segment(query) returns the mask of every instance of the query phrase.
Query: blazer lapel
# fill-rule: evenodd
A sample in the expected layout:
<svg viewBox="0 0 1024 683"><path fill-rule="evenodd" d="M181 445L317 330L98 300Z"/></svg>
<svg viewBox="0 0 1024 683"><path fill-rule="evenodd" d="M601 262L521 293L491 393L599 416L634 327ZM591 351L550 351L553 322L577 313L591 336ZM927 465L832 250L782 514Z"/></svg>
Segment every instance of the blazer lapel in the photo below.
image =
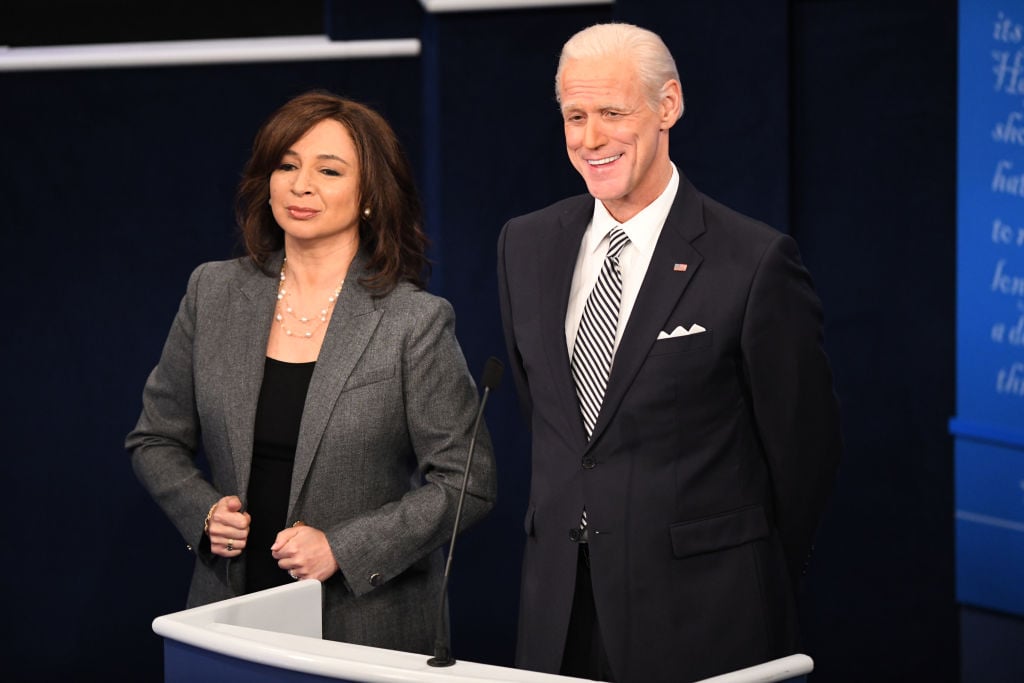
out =
<svg viewBox="0 0 1024 683"><path fill-rule="evenodd" d="M680 181L676 196L660 235L626 327L616 352L606 391L590 443L595 443L604 431L646 359L663 326L704 258L690 243L705 231L701 209L702 201L695 188L680 173ZM675 264L686 264L686 270L676 270Z"/></svg>
<svg viewBox="0 0 1024 683"><path fill-rule="evenodd" d="M383 310L376 308L374 296L357 281L366 274L364 257L359 253L352 263L330 321L309 386L298 438L292 476L287 519L292 519L297 502L331 415L343 388L369 342L383 315Z"/></svg>
<svg viewBox="0 0 1024 683"><path fill-rule="evenodd" d="M587 195L585 200L565 211L560 217L560 224L553 234L549 248L541 252L544 263L540 272L547 272L551 278L550 282L538 283L538 295L542 301L542 332L546 347L549 366L554 385L559 394L556 404L566 408L563 415L568 434L573 434L581 448L587 441L582 421L565 338L565 321L574 270L582 238L593 215L593 198Z"/></svg>
<svg viewBox="0 0 1024 683"><path fill-rule="evenodd" d="M228 438L237 479L236 483L244 505L246 501L252 458L255 416L266 360L266 351L276 299L278 281L253 267L251 273L239 282L237 294L231 298L227 329L235 336L228 345L232 365L238 370L225 390L228 396ZM280 269L282 257L278 255L268 261L267 270L274 272Z"/></svg>

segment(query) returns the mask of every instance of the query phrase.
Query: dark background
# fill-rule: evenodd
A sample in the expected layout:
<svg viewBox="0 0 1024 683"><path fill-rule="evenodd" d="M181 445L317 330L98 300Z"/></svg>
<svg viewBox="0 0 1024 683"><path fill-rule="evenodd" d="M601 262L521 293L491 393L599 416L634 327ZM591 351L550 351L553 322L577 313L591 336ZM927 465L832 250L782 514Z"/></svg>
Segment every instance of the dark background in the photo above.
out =
<svg viewBox="0 0 1024 683"><path fill-rule="evenodd" d="M673 132L672 157L703 192L796 236L825 306L827 343L842 404L846 455L802 596L806 650L817 662L812 681L960 680L960 619L954 593L952 442L946 424L954 409L956 2L952 0L622 0L607 6L426 15L415 0L356 2L93 2L84 7L67 0L0 9L0 43L13 46L326 33L335 38L420 37L419 58L208 66L0 73L0 228L8 246L6 326L0 349L5 430L0 511L7 524L2 583L9 630L0 648L10 680L160 680L163 655L151 619L183 608L192 560L183 542L135 480L122 441L138 416L142 386L157 357L192 267L237 253L232 211L234 190L256 128L275 107L307 88L323 87L374 105L394 124L418 172L436 264L430 287L456 306L459 339L475 374L489 355L504 357L496 301L495 242L505 220L585 189L566 157L552 86L558 51L567 37L586 25L615 18L659 31L677 59L688 110ZM455 656L509 666L513 654L522 527L528 481L528 440L509 384L496 393L486 412L499 458L500 500L493 514L460 541L451 585ZM972 657L963 680L1011 680L991 645L1020 625L1006 616L971 612L972 634L996 634L964 641Z"/></svg>

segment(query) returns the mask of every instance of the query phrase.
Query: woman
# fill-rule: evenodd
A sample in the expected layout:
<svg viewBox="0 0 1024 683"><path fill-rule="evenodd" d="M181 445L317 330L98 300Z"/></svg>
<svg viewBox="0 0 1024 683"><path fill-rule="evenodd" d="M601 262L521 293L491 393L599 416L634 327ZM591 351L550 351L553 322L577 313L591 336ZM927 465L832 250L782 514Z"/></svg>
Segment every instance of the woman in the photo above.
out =
<svg viewBox="0 0 1024 683"><path fill-rule="evenodd" d="M442 568L440 547L450 535L477 402L476 390L454 335L454 316L449 303L422 290L426 240L410 167L390 126L373 110L327 92L310 92L285 103L259 130L239 188L237 213L248 257L205 264L194 270L159 362L144 387L142 416L126 441L136 474L197 554L188 602L191 607L303 578L324 581L324 638L423 653L431 653ZM481 433L463 510L464 526L479 520L493 505L496 489L491 440ZM200 443L209 465L209 480L196 465Z"/></svg>

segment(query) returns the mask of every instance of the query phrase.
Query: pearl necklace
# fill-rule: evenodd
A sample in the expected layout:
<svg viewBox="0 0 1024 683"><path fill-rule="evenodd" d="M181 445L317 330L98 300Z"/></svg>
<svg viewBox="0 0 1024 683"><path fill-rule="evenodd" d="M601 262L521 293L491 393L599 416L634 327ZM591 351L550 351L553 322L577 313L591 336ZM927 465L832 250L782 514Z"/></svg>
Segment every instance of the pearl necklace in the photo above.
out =
<svg viewBox="0 0 1024 683"><path fill-rule="evenodd" d="M303 339L311 339L319 327L326 322L344 285L344 279L329 297L326 307L321 309L317 315L311 317L297 314L291 305L290 294L285 288L286 274L285 270L287 259L285 256L281 269L277 300L275 319L280 324L285 336ZM294 331L287 326L286 315L294 319L307 329Z"/></svg>

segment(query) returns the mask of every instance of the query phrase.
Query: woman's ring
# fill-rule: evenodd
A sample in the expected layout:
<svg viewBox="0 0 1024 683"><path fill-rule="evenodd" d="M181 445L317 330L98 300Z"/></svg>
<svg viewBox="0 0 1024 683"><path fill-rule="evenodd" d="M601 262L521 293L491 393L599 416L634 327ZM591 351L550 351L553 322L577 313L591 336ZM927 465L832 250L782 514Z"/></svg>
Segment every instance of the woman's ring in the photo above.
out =
<svg viewBox="0 0 1024 683"><path fill-rule="evenodd" d="M226 546L227 551L229 551L229 552L234 550L233 543L233 539L228 539Z"/></svg>
<svg viewBox="0 0 1024 683"><path fill-rule="evenodd" d="M294 572L290 571L289 570L288 575L294 580L298 580L298 577Z"/></svg>

